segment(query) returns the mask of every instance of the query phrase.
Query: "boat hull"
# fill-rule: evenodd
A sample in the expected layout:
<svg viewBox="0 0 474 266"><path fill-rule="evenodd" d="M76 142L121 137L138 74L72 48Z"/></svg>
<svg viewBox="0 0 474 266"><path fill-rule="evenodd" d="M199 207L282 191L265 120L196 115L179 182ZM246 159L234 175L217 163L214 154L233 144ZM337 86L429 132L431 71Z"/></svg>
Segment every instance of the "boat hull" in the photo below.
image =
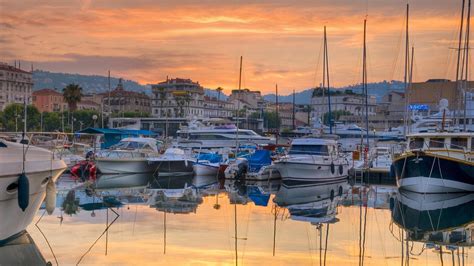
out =
<svg viewBox="0 0 474 266"><path fill-rule="evenodd" d="M102 174L128 174L153 173L156 168L148 162L146 158L140 159L116 159L96 158L96 165L99 170Z"/></svg>
<svg viewBox="0 0 474 266"><path fill-rule="evenodd" d="M279 173L283 182L287 183L296 182L305 182L325 184L329 184L346 181L348 177L348 164L340 163L334 163L334 171L331 171L331 165L327 164L319 164L307 163L296 161L279 161L274 164L274 167Z"/></svg>
<svg viewBox="0 0 474 266"><path fill-rule="evenodd" d="M193 167L193 168L195 175L200 176L216 176L218 173L219 169L219 165L217 164L207 164L195 163Z"/></svg>
<svg viewBox="0 0 474 266"><path fill-rule="evenodd" d="M18 180L19 174L11 174L3 176L0 176L0 191L3 191L0 195L0 211L1 215L0 224L0 241L8 238L25 230L27 226L31 223L37 211L40 207L46 195L46 187L50 178L54 181L63 173L67 166L62 162L59 163L60 168L53 168L53 170L36 171L25 172L29 182L29 204L25 211L23 212L18 205L18 191L7 192L7 187Z"/></svg>
<svg viewBox="0 0 474 266"><path fill-rule="evenodd" d="M163 161L155 161L153 164L155 170L156 168L156 174L159 176L186 176L193 175L194 173L193 166L193 162L189 160L179 160L175 161L165 160Z"/></svg>
<svg viewBox="0 0 474 266"><path fill-rule="evenodd" d="M472 162L452 158L429 153L413 153L401 157L394 160L393 165L395 172L398 187L404 190L421 193L435 193L458 192L474 192L474 166Z"/></svg>

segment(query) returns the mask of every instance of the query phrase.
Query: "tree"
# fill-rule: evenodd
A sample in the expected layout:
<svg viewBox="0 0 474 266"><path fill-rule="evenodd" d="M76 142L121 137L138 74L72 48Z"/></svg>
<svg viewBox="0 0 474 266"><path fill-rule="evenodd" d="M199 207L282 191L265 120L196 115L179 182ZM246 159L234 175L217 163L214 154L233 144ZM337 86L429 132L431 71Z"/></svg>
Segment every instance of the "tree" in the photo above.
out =
<svg viewBox="0 0 474 266"><path fill-rule="evenodd" d="M265 111L263 114L264 126L265 127L268 129L276 129L278 125L281 125L281 118L278 118L276 112L269 112ZM250 116L250 118L260 118L260 114L258 113L252 113Z"/></svg>
<svg viewBox="0 0 474 266"><path fill-rule="evenodd" d="M82 95L82 89L79 85L75 84L68 84L63 90L63 96L64 100L68 105L69 111L74 112L77 108L77 104L81 101Z"/></svg>
<svg viewBox="0 0 474 266"><path fill-rule="evenodd" d="M352 113L348 111L344 110L338 110L336 111L332 111L331 114L331 120L334 122L339 121L340 117L343 116L348 115L352 115ZM323 124L329 124L329 112L328 112L323 115Z"/></svg>
<svg viewBox="0 0 474 266"><path fill-rule="evenodd" d="M20 104L14 103L9 105L5 108L1 117L2 123L7 131L23 131L24 105ZM40 113L37 108L32 105L27 105L27 131L35 130L39 129L40 125Z"/></svg>

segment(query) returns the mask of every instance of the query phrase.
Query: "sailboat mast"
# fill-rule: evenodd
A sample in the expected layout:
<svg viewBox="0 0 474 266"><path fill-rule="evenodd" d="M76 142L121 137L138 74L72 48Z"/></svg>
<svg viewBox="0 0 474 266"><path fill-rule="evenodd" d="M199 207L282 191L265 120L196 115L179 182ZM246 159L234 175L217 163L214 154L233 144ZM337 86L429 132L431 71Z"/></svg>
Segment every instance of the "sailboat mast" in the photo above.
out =
<svg viewBox="0 0 474 266"><path fill-rule="evenodd" d="M241 90L241 86L242 70L242 64L243 58L241 55L240 60L239 81L238 84L238 94L237 107L236 120L237 118L236 127L236 152L238 152L239 148L239 142L238 138L239 130L240 109Z"/></svg>
<svg viewBox="0 0 474 266"><path fill-rule="evenodd" d="M331 105L330 88L329 75L328 54L327 41L326 26L324 26L324 41L323 45L324 49L323 60L323 92L324 90L324 86L326 82L327 87L328 105L328 116L329 124L330 134L332 134L332 116Z"/></svg>
<svg viewBox="0 0 474 266"><path fill-rule="evenodd" d="M413 73L414 55L414 46L412 46L411 55L410 71L409 76L409 84L408 86L410 92L411 90L413 77ZM409 134L410 132L410 119L408 119L407 122L407 128ZM410 99L410 94L408 91L405 97L408 103Z"/></svg>
<svg viewBox="0 0 474 266"><path fill-rule="evenodd" d="M459 33L458 46L457 63L456 70L456 86L457 88L456 93L456 97L457 101L455 111L455 118L457 126L459 124L459 120L457 116L457 114L459 111L461 106L460 102L461 88L460 80L462 80L462 74L458 73L460 72L461 60L462 40L463 34L464 16L465 10L464 12L465 6L465 0L462 1L461 18L460 29Z"/></svg>
<svg viewBox="0 0 474 266"><path fill-rule="evenodd" d="M468 0L468 6L466 27L465 46L465 76L464 97L464 104L463 127L463 128L466 133L467 121L466 122L467 115L467 93L469 77L469 48L470 30L470 26L471 4L471 0Z"/></svg>
<svg viewBox="0 0 474 266"><path fill-rule="evenodd" d="M368 110L369 110L368 105L368 97L367 76L367 69L366 58L367 54L366 43L366 31L367 19L364 19L364 24L363 45L363 74L362 78L363 82L363 89L365 93L365 113L366 131L366 135L367 149L369 146L369 129Z"/></svg>
<svg viewBox="0 0 474 266"><path fill-rule="evenodd" d="M276 143L278 146L279 134L279 130L280 126L279 119L279 107L278 86L276 83L275 88L276 106L276 130L275 135L276 139Z"/></svg>
<svg viewBox="0 0 474 266"><path fill-rule="evenodd" d="M408 120L408 106L409 104L407 94L408 96L408 76L409 70L408 72L409 62L409 10L409 4L407 4L406 11L406 19L405 46L405 59L404 80L404 90L405 100L404 121L404 135L406 136L407 132Z"/></svg>

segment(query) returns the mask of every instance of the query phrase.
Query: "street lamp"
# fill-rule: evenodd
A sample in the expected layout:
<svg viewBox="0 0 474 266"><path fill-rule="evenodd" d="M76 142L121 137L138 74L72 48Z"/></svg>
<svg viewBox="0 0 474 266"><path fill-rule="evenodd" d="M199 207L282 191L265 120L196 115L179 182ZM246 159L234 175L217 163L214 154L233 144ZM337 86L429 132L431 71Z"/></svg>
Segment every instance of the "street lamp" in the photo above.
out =
<svg viewBox="0 0 474 266"><path fill-rule="evenodd" d="M92 117L92 118L94 122L94 127L98 127L96 125L96 122L98 118L98 116L94 114Z"/></svg>

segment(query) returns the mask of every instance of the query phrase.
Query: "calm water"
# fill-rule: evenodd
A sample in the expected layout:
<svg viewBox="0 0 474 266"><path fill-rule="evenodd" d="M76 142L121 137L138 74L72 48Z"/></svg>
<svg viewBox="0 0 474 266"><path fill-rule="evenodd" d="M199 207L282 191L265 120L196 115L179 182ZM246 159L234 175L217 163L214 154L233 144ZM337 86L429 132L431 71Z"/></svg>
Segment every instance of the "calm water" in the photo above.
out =
<svg viewBox="0 0 474 266"><path fill-rule="evenodd" d="M142 188L109 189L71 188L77 185L64 176L58 184L57 208L50 217L41 210L37 214L38 225L51 245L51 250L35 224L29 226L28 231L42 255L54 265L56 259L60 265L71 264L144 265L148 264L223 265L261 265L266 264L321 265L402 265L406 261L411 265L474 265L469 244L462 244L473 239L466 227L474 221L474 198L470 195L453 195L431 196L399 194L395 187L383 186L372 186L368 188L350 187L347 183L322 186L296 184L286 185L279 182L250 182L218 181L212 177L184 177L160 180L152 191ZM459 231L445 236L437 231L451 232L455 229ZM439 246L447 240L457 244ZM109 227L108 233L104 233L108 223Z"/></svg>

